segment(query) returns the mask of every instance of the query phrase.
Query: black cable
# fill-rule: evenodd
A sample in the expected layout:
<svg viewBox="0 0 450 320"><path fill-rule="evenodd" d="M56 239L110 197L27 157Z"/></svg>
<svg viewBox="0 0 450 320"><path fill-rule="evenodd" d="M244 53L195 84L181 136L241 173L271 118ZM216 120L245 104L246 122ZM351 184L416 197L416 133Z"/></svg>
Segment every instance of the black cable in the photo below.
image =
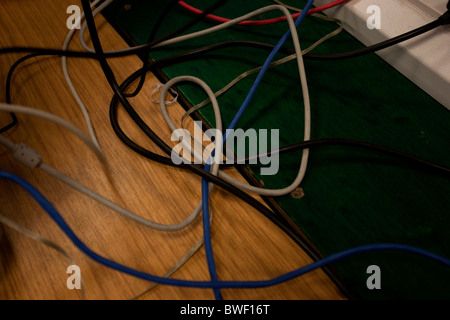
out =
<svg viewBox="0 0 450 320"><path fill-rule="evenodd" d="M436 28L450 23L450 11L448 11L440 17L434 21L398 36L367 47L361 49L343 53L329 54L317 54L309 53L304 55L304 59L317 60L330 60L352 58L361 56L369 53L373 53L391 46L418 36L432 30Z"/></svg>
<svg viewBox="0 0 450 320"><path fill-rule="evenodd" d="M109 66L104 55L98 36L93 17L87 0L82 0L83 9L85 13L87 24L91 35L91 39L98 57L98 59L108 81L115 94L113 98L114 101L120 101L123 106L133 120L148 137L164 152L169 156L172 150L160 137L153 132L136 112L123 94L123 86L119 87ZM221 179L204 170L202 166L187 164L182 164L178 167L189 169L198 175L237 196L249 204L262 213L291 237L297 243L315 259L319 258L298 236L292 227L282 221L269 209L261 203L246 193ZM116 122L113 126L115 131L124 143L133 150L150 159L165 164L174 165L171 158L167 158L149 151L139 146L126 136L122 130L117 130L121 127ZM111 109L110 115L117 114L117 109ZM139 75L139 72L133 73Z"/></svg>
<svg viewBox="0 0 450 320"><path fill-rule="evenodd" d="M250 203L246 200L254 201L252 199L244 198L234 192L233 188L226 184L221 180L217 180L215 176L211 176L200 166L195 167L195 169L191 166L187 167L181 164L180 168L187 169L205 178L242 199L251 205L265 216L283 231L314 259L316 259L320 256L307 244L308 240L303 238L303 236L288 223L280 214L276 215L265 207L260 207L260 202ZM119 99L117 95L114 95L110 107L110 120L113 128L116 134L119 138L124 143L131 149L143 156L149 159L154 159L154 154L133 142L122 130L118 122L117 115L118 105ZM340 139L321 139L316 141L310 141L281 148L279 152L287 152L296 149L331 144L339 144L358 145L369 148L373 146L369 143ZM348 296L355 295L347 290L349 289L343 284L341 279L336 278L336 274L331 267L324 270L335 282L341 290ZM127 89L133 82L137 80L140 75L139 73L144 71L140 69L136 71L125 80L120 86L123 91ZM403 156L402 152L391 149L381 146L373 145L376 148L370 148L373 150L384 151L382 152ZM159 60L153 62L154 66L159 66L160 63L164 64L170 62L169 59L166 61ZM167 158L167 165L174 166L173 162ZM440 166L432 164L435 167Z"/></svg>
<svg viewBox="0 0 450 320"><path fill-rule="evenodd" d="M0 54L19 53L38 53L41 55L47 55L60 56L84 58L97 59L96 53L87 52L83 51L67 50L49 48L33 47L26 47L16 46L12 47L0 48ZM273 49L275 46L271 44L260 42L244 40L228 40L228 41L212 44L204 47L213 47L217 45L223 45L225 43L236 46L236 45L253 47L258 48L262 48ZM118 58L138 54L148 49L148 45L144 45L140 46L132 47L125 51L105 52L104 55L107 58ZM291 54L294 53L293 49L287 48L281 48L279 52L287 54ZM158 50L163 48L155 48L152 50Z"/></svg>
<svg viewBox="0 0 450 320"><path fill-rule="evenodd" d="M108 64L104 55L95 29L95 25L89 5L89 2L81 0L82 2L90 30L92 41L97 54L78 52L71 52L63 50L57 50L37 48L21 48L17 47L13 48L0 49L0 53L11 52L38 51L30 55L22 58L15 64L13 70L9 73L11 74L20 62L22 62L29 58L40 55L63 55L77 57L96 58L100 63L110 85L118 98L125 107L135 121L140 127L166 154L170 154L171 148L164 143L143 121L134 111L120 89ZM312 257L315 259L321 258L307 246L290 225L281 220L269 209L261 203L246 193L204 170L203 166L189 165L180 165L180 167L189 169L193 172L222 188L239 197L264 215L288 235ZM150 152L138 146L128 139L128 145L137 152L151 159L167 165L175 166L171 159ZM202 53L196 49L194 55ZM219 47L214 45L209 48ZM177 55L178 60L181 55ZM168 62L169 58L164 61Z"/></svg>
<svg viewBox="0 0 450 320"><path fill-rule="evenodd" d="M382 42L362 49L349 52L332 54L317 54L309 53L304 55L304 59L319 60L330 60L357 57L365 54L372 53L412 38L436 28L450 23L450 11L448 11L436 20L428 24L391 39ZM55 55L71 57L90 58L97 59L97 55L94 53L79 51L64 50L47 48L27 47L10 47L6 48L0 48L0 54L11 53L22 53L26 52L41 53L44 55ZM104 53L105 57L110 58L114 58L127 56L144 52L149 46L149 44L132 48L124 52L108 52ZM274 45L242 40L233 40L228 42L233 45L233 42L244 44L245 43L251 43L255 46L261 45L261 47L274 48ZM293 49L289 48L283 48L281 52L289 54L295 53Z"/></svg>
<svg viewBox="0 0 450 320"><path fill-rule="evenodd" d="M7 76L6 85L6 102L7 104L11 104L11 95L10 93L11 81L14 70L18 67L19 64L27 60L28 59L35 57L39 55L38 53L33 53L22 57L15 62L10 69ZM0 134L5 132L12 128L18 124L18 121L16 116L15 113L10 113L12 120L13 121L9 124L0 129Z"/></svg>
<svg viewBox="0 0 450 320"><path fill-rule="evenodd" d="M114 77L113 73L108 64L104 56L95 25L89 6L88 0L82 0L83 7L94 47L98 55L98 59L107 79L115 94L112 100L119 100L133 120L148 137L164 152L169 156L172 150L160 137L153 132L136 112L123 94L122 87L119 86ZM195 172L199 175L241 197L267 213L269 211L273 216L273 213L260 203L246 193L211 174L204 171L202 166L187 164L183 164L179 167L188 168ZM174 165L171 159L148 151L140 147L129 139L124 139L129 147L152 160L165 164ZM122 134L124 132L117 130L118 126L115 126L116 133ZM140 74L135 72L134 74Z"/></svg>
<svg viewBox="0 0 450 320"><path fill-rule="evenodd" d="M308 240L289 224L280 213L272 211L258 201L241 190L204 170L203 166L191 165L182 164L178 165L178 168L187 169L203 178L204 178L234 195L246 202L261 213L285 233L303 250L313 259L317 260L321 258L319 254L308 244ZM119 98L115 93L110 105L110 119L113 129L120 140L129 148L139 154L149 159L171 166L175 166L171 159L159 155L149 151L133 142L122 130L118 122L117 115ZM332 266L323 267L324 272L332 278L341 291L348 297L355 297L354 293L349 291L347 287L334 270ZM146 71L139 69L126 79L121 85L121 89L125 90L139 77L139 73ZM156 65L159 61L154 62Z"/></svg>
<svg viewBox="0 0 450 320"><path fill-rule="evenodd" d="M153 161L170 166L189 170L237 196L251 205L259 211L268 216L276 216L275 213L269 210L258 201L248 195L248 194L206 171L205 171L203 166L191 164L183 164L178 165L174 164L171 158L159 155L139 146L128 137L121 128L118 122L117 112L120 98L116 93L111 100L110 109L110 122L115 133L122 142L135 152ZM131 74L120 86L120 90L124 91L139 77L141 72L146 72L140 69ZM129 109L126 106L125 109L134 121L138 123L144 122L143 121L133 108ZM165 154L171 154L171 148L169 147ZM159 61L156 61L152 64L157 65ZM148 67L150 70L151 66Z"/></svg>
<svg viewBox="0 0 450 320"><path fill-rule="evenodd" d="M187 52L164 58L152 63L155 65L161 66L186 60L187 58L191 58L207 52L219 49L226 48L233 46L243 46L241 45L272 50L272 45L262 43L246 41L236 41L232 40L200 48ZM125 143L136 152L154 161L171 166L176 166L171 159L157 154L151 153L135 144L125 135L116 121L112 120L111 123L116 133L122 140ZM13 64L9 72L7 82L7 90L8 101L10 101L10 85L13 72L21 62L33 57L43 55L47 55L48 51L41 51L41 52L28 55L21 58ZM202 176L214 183L221 185L225 190L228 187L226 183L222 181L215 181L217 178L204 171L203 167L199 166L200 170L194 170ZM238 195L243 200L247 202L253 202L251 205L260 211L262 210L266 210L266 207L260 205L258 201L254 202L254 198L244 196L244 194ZM117 111L118 98L116 94L113 98L112 103L115 107L110 108L110 115L112 119L117 119L116 113ZM137 71L130 77L131 81L125 82L122 86L122 91L137 78L136 75L143 71L141 69ZM267 210L264 214L270 216L276 214L273 212ZM240 191L239 189L233 190L228 189L229 192L236 194L236 191ZM279 225L284 223L280 222L272 221ZM76 52L73 56L78 57ZM284 230L285 232L290 233L290 231ZM149 71L152 66L148 66Z"/></svg>
<svg viewBox="0 0 450 320"><path fill-rule="evenodd" d="M197 16L192 20L175 30L155 40L153 39L156 35L157 30L160 26L170 11L178 2L178 0L172 0L160 16L156 24L147 41L146 50L142 53L141 58L143 61L143 65L142 70L149 66L149 58L151 47L168 39L174 38L177 35L184 32L204 18L207 15L214 11L225 3L228 0L220 0L216 2L211 6L204 10L201 14ZM126 97L133 97L137 95L141 90L144 84L146 76L145 71L141 76L140 80L136 88L133 93L129 94L125 94Z"/></svg>
<svg viewBox="0 0 450 320"><path fill-rule="evenodd" d="M101 47L95 28L95 23L87 1L82 0L83 6L88 6L83 9L86 13L90 13L90 19L88 14L86 14L86 17L96 52L93 56L88 53L82 52L80 54L90 58L96 58L99 62L112 88L115 93L115 97L117 97L128 112L131 106L126 99L120 89L109 66L106 61L106 57L121 56L132 54L132 51L120 54L104 54ZM290 235L294 240L298 237L295 232L285 226L282 221L280 225L275 218L273 220L273 213L259 202L240 190L234 187L229 185L220 179L205 172L201 166L189 165L183 165L179 167L188 168L195 173L201 176L223 188L231 192L231 190L235 191L240 194L241 199L248 197L245 201L250 202L248 203L255 201L254 205L261 206L258 210L266 213L268 218ZM137 123L141 128L164 152L169 153L167 152L172 150L155 134L151 130L141 119L141 121L137 120ZM153 157L155 154L138 146L128 139L129 146L133 146L141 154L147 157ZM301 244L302 248L308 251L312 257L317 257L308 247ZM66 55L68 51L56 50L58 55ZM139 53L142 48L140 48L134 51ZM0 49L0 53L5 52L4 50ZM172 161L170 159L170 165L173 165ZM167 157L159 156L163 159ZM296 243L300 243L297 239Z"/></svg>
<svg viewBox="0 0 450 320"><path fill-rule="evenodd" d="M193 58L202 54L221 49L225 49L235 47L242 47L242 46L261 49L265 49L269 51L273 50L274 45L265 43L252 41L242 40L229 40L227 41L221 42L184 52L167 57L162 58L153 62L157 63L158 67L162 67L166 65L182 61L188 58ZM279 52L284 54L289 55L293 53L292 49L282 47ZM145 68L146 71L150 70L150 68Z"/></svg>
<svg viewBox="0 0 450 320"><path fill-rule="evenodd" d="M151 43L156 37L156 35L159 29L162 25L164 20L166 19L170 12L175 6L180 1L176 0L171 0L165 7L163 11L159 16L155 23L154 22L153 27L148 38L148 39L147 43Z"/></svg>
<svg viewBox="0 0 450 320"><path fill-rule="evenodd" d="M450 168L445 166L395 149L380 145L358 140L341 138L324 138L301 142L282 147L277 150L257 155L259 157L269 156L277 151L280 154L297 150L319 146L339 145L363 148L398 157L420 166L426 168L441 172L446 174L450 173ZM152 67L157 67L175 62L188 57L196 56L192 51L187 54L176 55L158 60L153 62L152 66L148 66L148 72ZM117 95L114 95L110 105L110 120L114 129L120 131L117 118L117 111L118 99ZM122 90L126 90L140 75L141 72L145 72L145 70L139 69L128 77L120 86ZM167 164L174 165L170 158L166 158L162 161ZM236 166L236 164L222 164L221 167L224 168ZM249 156L238 160L240 160L248 164L250 158ZM116 132L121 135L124 133ZM203 49L200 53L204 53Z"/></svg>
<svg viewBox="0 0 450 320"><path fill-rule="evenodd" d="M39 55L60 56L79 58L88 58L97 60L97 56L95 53L80 51L33 47L9 47L5 48L0 48L0 54L17 53L35 53ZM192 53L196 51L206 51L210 51L222 48L237 46L244 46L272 50L275 46L267 43L245 40L230 40L222 42L209 45L186 52L186 53ZM104 53L106 58L118 58L137 54L147 49L146 45L141 47L135 47L128 50L119 52L108 52ZM286 54L291 54L295 51L289 48L281 48L279 52ZM156 50L161 48L155 48Z"/></svg>
<svg viewBox="0 0 450 320"><path fill-rule="evenodd" d="M11 104L11 94L10 90L11 86L11 82L13 74L16 68L23 62L34 57L42 55L39 53L33 53L22 57L15 62L11 67L8 73L6 81L6 87L5 92L6 90L6 103Z"/></svg>
<svg viewBox="0 0 450 320"><path fill-rule="evenodd" d="M59 49L46 48L34 47L29 47L15 46L13 47L0 48L0 54L17 53L28 53L26 52L38 53L42 55L51 55L72 57L89 58L93 59L97 59L97 55L94 53L82 51L65 50ZM110 58L115 57L122 57L135 54L137 52L143 50L143 48L136 48L128 52L118 52L105 54Z"/></svg>
<svg viewBox="0 0 450 320"><path fill-rule="evenodd" d="M280 154L308 148L323 146L347 146L361 148L397 157L408 161L418 166L435 171L440 173L450 175L450 167L439 164L392 148L359 140L340 138L321 138L323 139L318 139L301 142L282 147L277 150L259 154L258 157L265 157L276 153ZM256 157L245 157L242 159L237 159L243 164L225 164L221 165L222 168L231 167L238 165L243 165L249 162L249 160Z"/></svg>
<svg viewBox="0 0 450 320"><path fill-rule="evenodd" d="M178 2L178 0L171 0L169 4L165 7L163 11L159 16L157 21L156 21L147 41L147 44L149 44L155 39L157 31L162 24L164 20L168 15L173 8ZM137 95L141 90L145 80L145 74L143 74L139 83L137 87L133 93L129 94L124 94L128 97L133 97ZM147 62L149 58L150 50L150 45L143 51L140 57L144 62L143 69L148 66Z"/></svg>
<svg viewBox="0 0 450 320"><path fill-rule="evenodd" d="M272 50L274 46L270 44L259 42L243 40L231 40L217 43L170 56L161 59L155 62L160 67L184 61L188 59L192 59L212 51L234 47L241 46ZM8 73L6 84L6 102L11 104L11 98L10 94L12 75L19 65L21 63L33 57L50 55L51 56L64 56L76 58L84 58L97 59L96 53L90 53L74 51L27 47L14 47L12 48L4 48L2 53L11 52L35 52L19 59L12 65ZM0 129L0 134L9 130L19 123L15 114L11 112L12 121L11 123ZM134 51L126 54L122 53L118 55L114 53L107 56L110 58L120 57L126 55L132 55L140 51ZM287 54L290 54L291 50L284 48L279 52ZM150 63L144 70L146 71L151 70L152 66Z"/></svg>
<svg viewBox="0 0 450 320"><path fill-rule="evenodd" d="M44 55L44 52L53 51L51 50L45 50L45 49L39 53L34 53L24 56L19 59L13 64L8 72L6 83L6 90L5 88L6 95L6 99L5 99L7 104L11 104L11 82L12 76L15 70L20 64L21 63L31 58L38 56ZM0 129L0 134L1 134L11 129L17 125L18 124L18 120L15 114L16 113L10 113L12 120L9 124ZM73 54L74 56L78 56L78 52L72 52L67 54Z"/></svg>
<svg viewBox="0 0 450 320"><path fill-rule="evenodd" d="M385 147L360 141L343 139L319 139L317 140L304 142L281 148L279 152L285 152L295 150L302 148L307 148L322 145L331 145L335 144L348 145L363 147L377 151L382 152L401 157L420 164L426 167L431 167L445 171L449 170L442 166L399 151ZM130 139L126 135L119 126L117 116L117 112L119 99L117 95L114 95L110 106L110 120L114 131L121 141L134 151L149 159L154 160L167 165L174 166L174 165L170 158L157 155L158 159L155 159L155 154L143 148L136 144ZM127 78L121 85L121 90L125 90L140 76L140 72L144 72L141 68ZM217 184L218 182L213 178L206 175L202 167L198 167L198 170L191 170L212 182ZM176 57L174 56L166 60L162 59L153 62L153 66L159 66L170 62L170 60ZM228 189L226 185L219 185L228 191L233 192Z"/></svg>
<svg viewBox="0 0 450 320"><path fill-rule="evenodd" d="M231 42L220 43L206 47L200 49L194 50L188 53L180 54L172 57L164 58L160 60L161 65L175 60L184 58L188 55L193 55L224 47L228 45L248 44L253 46L271 48L271 45L264 44L261 46L261 43L250 42L242 41L235 41ZM14 49L9 48L9 53L13 51L31 50L35 50L40 51L40 54L53 54L60 55L60 54L69 56L80 57L97 58L96 54L92 54L83 52L72 52L61 50L52 50L37 48L18 48ZM163 157L153 153L153 160L169 165L174 165L170 158ZM113 54L109 57L118 56L122 56L123 54ZM144 149L140 150L134 150L142 154ZM0 54L3 50L4 53L8 49L4 50L0 49ZM136 146L133 148L138 149ZM116 125L116 130L118 131Z"/></svg>
<svg viewBox="0 0 450 320"><path fill-rule="evenodd" d="M203 166L198 166L192 165L196 168L190 168L193 172L205 178L228 191L236 195L272 220L272 222L280 226L287 234L295 232L285 228L283 223L272 217L276 217L275 213L269 210L257 200L243 192L239 189L212 175L204 170ZM211 51L232 46L245 45L264 48L271 49L271 45L262 43L242 41L227 41L227 42L215 44L170 57L164 58L154 63L156 65L163 65L183 61L188 57L193 57ZM38 52L22 57L14 63L8 73L6 90L8 103L11 103L10 94L11 81L13 73L20 63L33 57L45 55L55 55L59 56L61 54L81 58L97 58L96 54L80 55L76 52L56 50L56 51L37 48L30 48L32 50L37 49ZM112 121L113 128L116 133L124 142L127 145L136 152L154 161L171 166L176 166L171 159L151 152L135 144L125 135L116 121ZM115 107L110 108L110 115L113 119L117 111L118 101L118 95L114 95L112 103ZM138 77L133 77L133 80L124 84L122 90L126 88L127 84L132 82ZM140 69L132 75L138 75L143 70ZM131 115L138 116L131 111ZM186 169L184 165L179 166ZM148 66L149 70L152 67Z"/></svg>
<svg viewBox="0 0 450 320"><path fill-rule="evenodd" d="M15 114L16 113L10 113L11 119L12 119L10 123L0 129L0 134L1 134L9 130L14 127L18 124L18 120Z"/></svg>
<svg viewBox="0 0 450 320"><path fill-rule="evenodd" d="M26 60L36 56L47 54L54 55L59 55L59 53L70 56L88 58L96 58L95 54L80 52L59 50L47 49L43 48L21 47L12 47L8 48L4 48L0 49L0 54L4 53L23 52L36 52L25 56L16 61L10 69L8 73L6 84L6 103L11 104L11 100L10 91L12 74L19 64ZM1 134L11 129L17 125L18 121L17 117L14 112L10 114L12 121L8 124L0 129L0 134Z"/></svg>

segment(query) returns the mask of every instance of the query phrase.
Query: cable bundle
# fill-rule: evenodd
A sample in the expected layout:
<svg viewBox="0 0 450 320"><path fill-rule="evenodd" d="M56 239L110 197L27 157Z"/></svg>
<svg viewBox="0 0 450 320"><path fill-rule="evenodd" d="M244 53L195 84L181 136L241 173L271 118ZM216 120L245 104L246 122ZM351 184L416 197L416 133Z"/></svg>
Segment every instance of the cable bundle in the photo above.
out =
<svg viewBox="0 0 450 320"><path fill-rule="evenodd" d="M82 41L83 47L89 52L70 52L66 50L74 32L68 34L62 50L45 50L38 52L32 48L13 48L8 52L24 50L34 52L18 61L8 76L7 103L11 103L9 92L12 71L24 60L43 54L63 54L63 71L69 86L85 118L90 135L90 139L60 119L24 108L4 104L0 105L2 111L27 113L40 116L63 125L83 139L101 160L104 158L86 109L70 79L66 63L66 56L94 58L98 60L114 93L110 109L110 119L114 130L118 137L134 151L152 160L171 166L175 166L170 158L153 153L134 143L123 131L118 124L117 117L118 102L120 102L128 113L143 132L169 156L173 150L148 127L133 108L127 98L137 95L144 83L146 72L157 66L171 63L209 51L219 49L222 44L202 48L154 62L148 62L146 58L150 49L184 41L226 28L235 24L252 25L268 24L267 21L255 23L247 20L253 16L271 10L281 10L286 16L270 23L288 21L290 29L275 47L257 43L236 43L232 45L245 45L261 47L272 50L264 65L255 72L260 72L254 84L235 117L228 128L234 128L254 95L257 87L278 51L291 54L292 52L281 47L292 32L295 49L294 55L290 59L297 58L305 108L304 119L305 123L304 142L270 152L283 152L299 148L303 149L298 175L290 186L279 190L260 188L242 183L230 177L214 162L211 167L207 162L202 165L182 164L180 168L190 170L202 177L202 200L188 218L180 223L168 226L144 219L108 200L70 178L63 175L40 160L36 162L36 166L58 179L120 213L138 222L161 231L176 231L189 226L203 210L204 239L200 239L194 247L163 277L157 277L139 272L106 259L91 251L77 238L52 206L35 190L19 178L3 173L1 177L15 181L27 189L80 249L95 260L117 270L148 280L169 285L191 286L205 288L213 288L217 299L221 298L220 288L252 288L277 284L351 255L372 250L401 250L426 256L449 266L449 260L414 248L392 244L361 247L338 254L284 276L267 281L243 282L219 281L215 268L210 235L210 218L208 197L214 183L236 195L260 211L286 232L302 247L306 247L293 229L275 213L270 210L243 191L253 192L261 195L276 196L288 194L300 184L305 174L308 157L308 148L321 145L339 144L370 148L399 156L423 166L432 168L448 174L450 170L443 166L387 148L341 139L325 139L318 141L310 141L310 112L306 76L303 65L303 59L331 59L353 57L379 50L435 28L443 24L443 19L381 44L352 53L332 55L315 55L301 51L296 29L309 11L314 0L309 0L302 13L297 14L295 25L289 12L285 7L276 5L263 8L233 20L226 19L224 23L205 30L177 37L175 36L189 27L191 23L165 37L155 40L155 31L150 37L147 45L110 52L103 52L94 22L94 16L109 4L111 0L105 1L92 12L91 9L100 3L96 0L91 6L87 0L82 0L87 24L95 50L90 48ZM210 282L183 281L174 279L167 279L178 267L198 250L204 242L211 278ZM131 75L123 84L119 85L107 61L108 57L120 56L139 53L144 57L144 64L142 68ZM176 129L165 110L165 95L172 85L182 81L193 81L202 87L208 94L208 99L214 106L217 129L221 130L220 108L217 103L216 96L204 82L196 78L187 76L173 79L163 87L160 100L160 107L166 121L172 130ZM203 12L195 12L201 15L194 20L215 17L209 14L225 1L219 1ZM126 90L136 78L141 78L137 88L132 94L125 94ZM16 148L15 144L0 135L0 142L12 149ZM221 149L222 143L216 141L216 147ZM9 124L3 131L10 129L15 124ZM340 4L346 1L334 1L332 5ZM179 1L172 1L167 8L169 8ZM79 34L82 40L85 28ZM231 45L227 42L224 47ZM186 7L185 3L178 3Z"/></svg>

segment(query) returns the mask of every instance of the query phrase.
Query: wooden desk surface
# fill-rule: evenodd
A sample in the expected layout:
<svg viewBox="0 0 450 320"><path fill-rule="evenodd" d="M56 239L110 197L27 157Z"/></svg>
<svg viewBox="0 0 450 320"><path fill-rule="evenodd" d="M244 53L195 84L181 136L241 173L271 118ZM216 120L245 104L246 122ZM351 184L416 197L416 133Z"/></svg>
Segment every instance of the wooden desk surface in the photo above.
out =
<svg viewBox="0 0 450 320"><path fill-rule="evenodd" d="M52 123L28 116L18 115L20 125L4 135L16 143L24 142L42 153L44 161L103 195L142 216L163 223L176 223L187 217L201 198L200 178L186 171L170 168L147 160L129 150L115 135L109 123L108 112L112 92L97 62L92 60L70 58L68 66L74 83L90 113L101 145L109 163L109 169L105 169L92 153L78 138ZM202 235L201 218L181 232L161 232L144 227L117 214L47 175L38 169L31 170L14 161L4 147L0 146L0 168L20 176L35 186L51 201L74 231L90 248L104 256L142 271L161 276L169 270ZM213 191L211 204L214 215L212 226L212 241L219 280L255 280L272 278L310 263L311 259L286 235L258 212L229 193L217 188ZM81 290L70 290L66 287L68 260L54 250L19 233L0 224L0 299L81 299ZM109 269L91 260L73 245L51 219L27 193L11 182L0 179L0 213L29 229L59 244L73 257L80 268L86 287L86 299L129 299L149 287L151 283ZM67 33L67 8L73 1L53 1L49 0L27 1L4 0L0 2L0 46L30 46L60 48ZM12 89L12 102L51 112L68 120L87 133L83 118L64 80L61 68L61 59L57 57L42 57L32 59L22 64L14 75ZM222 289L223 299L341 299L345 298L322 271L318 270L302 277L273 287L251 290ZM144 89L138 97L130 100L148 124L169 143L170 133L159 112L159 107L149 100L150 84L158 81L150 74ZM183 288L161 285L142 297L146 299L213 299L212 289ZM210 280L203 248L173 276L180 279ZM101 16L97 18L97 26L105 50L126 47L124 42ZM142 65L137 56L109 60L119 82ZM120 121L128 134L141 144L156 152L157 148L138 131L124 112L120 112ZM0 101L5 102L4 86L9 68L22 54L0 55ZM170 106L174 119L182 115L182 107ZM9 115L0 112L0 127L9 122ZM78 42L74 40L70 48L80 50Z"/></svg>

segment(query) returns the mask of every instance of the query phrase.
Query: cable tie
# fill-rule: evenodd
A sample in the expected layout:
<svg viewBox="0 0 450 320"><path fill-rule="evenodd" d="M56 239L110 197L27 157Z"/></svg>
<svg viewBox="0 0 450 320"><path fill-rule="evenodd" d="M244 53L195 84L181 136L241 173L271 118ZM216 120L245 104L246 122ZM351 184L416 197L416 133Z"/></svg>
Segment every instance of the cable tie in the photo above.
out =
<svg viewBox="0 0 450 320"><path fill-rule="evenodd" d="M153 84L149 87L151 88L155 87L150 96L151 100L155 103L159 103L159 99L155 99L154 96L156 93L160 91L160 89L165 85L161 83L155 83L157 84ZM174 97L173 99L169 101L165 101L165 105L170 105L176 102L178 98L178 94L174 89L170 88L169 90L172 94Z"/></svg>
<svg viewBox="0 0 450 320"><path fill-rule="evenodd" d="M27 145L23 143L18 143L15 147L12 154L12 157L16 160L20 162L29 168L33 169L37 167L41 162L42 161L42 157L40 153L36 151Z"/></svg>

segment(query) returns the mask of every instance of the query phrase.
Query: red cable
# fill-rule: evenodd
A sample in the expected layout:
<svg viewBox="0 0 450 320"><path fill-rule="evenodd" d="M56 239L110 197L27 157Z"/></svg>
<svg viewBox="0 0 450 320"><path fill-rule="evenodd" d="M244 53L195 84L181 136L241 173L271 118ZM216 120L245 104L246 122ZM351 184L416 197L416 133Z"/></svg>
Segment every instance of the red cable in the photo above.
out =
<svg viewBox="0 0 450 320"><path fill-rule="evenodd" d="M281 17L263 20L250 20L242 21L237 25L254 25L252 26L271 24L280 22L288 20L285 15ZM337 0L325 5L310 9L307 14L309 15L315 13L328 9L348 1L350 0ZM184 8L191 12L199 15L204 12L190 5L183 1L179 1L178 4ZM231 19L221 17L210 14L206 15L206 19L207 18L221 23L230 21ZM297 13L292 15L293 19L297 18L301 13Z"/></svg>

